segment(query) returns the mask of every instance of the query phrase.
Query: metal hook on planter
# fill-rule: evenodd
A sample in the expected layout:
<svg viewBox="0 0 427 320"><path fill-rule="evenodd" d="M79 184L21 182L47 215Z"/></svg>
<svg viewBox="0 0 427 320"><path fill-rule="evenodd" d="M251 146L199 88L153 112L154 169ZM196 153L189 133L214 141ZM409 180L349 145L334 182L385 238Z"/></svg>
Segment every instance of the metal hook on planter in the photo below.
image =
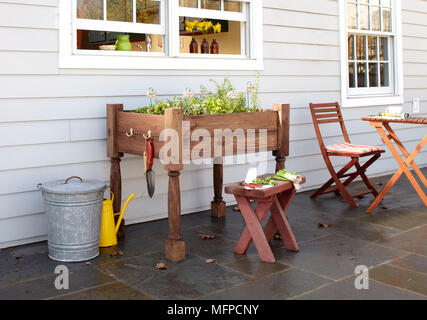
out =
<svg viewBox="0 0 427 320"><path fill-rule="evenodd" d="M133 137L134 135L134 129L132 128L130 128L130 133L126 132L126 136L129 138Z"/></svg>
<svg viewBox="0 0 427 320"><path fill-rule="evenodd" d="M143 137L147 140L151 139L151 130L148 130L147 133L147 135L144 134Z"/></svg>

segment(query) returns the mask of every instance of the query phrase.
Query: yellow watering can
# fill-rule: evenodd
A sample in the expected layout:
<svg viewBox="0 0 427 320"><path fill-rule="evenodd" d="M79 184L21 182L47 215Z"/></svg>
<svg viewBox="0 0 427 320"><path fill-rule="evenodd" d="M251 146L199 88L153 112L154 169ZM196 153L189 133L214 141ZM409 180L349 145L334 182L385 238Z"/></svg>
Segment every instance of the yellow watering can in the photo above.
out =
<svg viewBox="0 0 427 320"><path fill-rule="evenodd" d="M100 240L99 247L108 247L113 246L117 244L117 237L116 235L121 222L128 203L136 194L132 193L126 201L120 213L113 213L113 206L114 194L110 191L112 195L112 199L104 199L103 202L102 216L100 234ZM120 215L116 224L113 217Z"/></svg>

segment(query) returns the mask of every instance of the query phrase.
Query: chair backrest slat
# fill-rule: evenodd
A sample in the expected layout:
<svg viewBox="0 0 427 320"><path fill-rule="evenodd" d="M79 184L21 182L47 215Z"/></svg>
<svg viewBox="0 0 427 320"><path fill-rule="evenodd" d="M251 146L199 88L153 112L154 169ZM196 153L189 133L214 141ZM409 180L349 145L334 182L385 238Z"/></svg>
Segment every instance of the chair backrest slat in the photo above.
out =
<svg viewBox="0 0 427 320"><path fill-rule="evenodd" d="M333 103L328 103L316 104L310 103L310 109L317 138L318 138L320 149L321 147L322 152L325 152L325 149L322 136L319 128L319 124L333 123L338 122L340 125L343 136L346 142L350 143L347 130L346 129L338 101Z"/></svg>

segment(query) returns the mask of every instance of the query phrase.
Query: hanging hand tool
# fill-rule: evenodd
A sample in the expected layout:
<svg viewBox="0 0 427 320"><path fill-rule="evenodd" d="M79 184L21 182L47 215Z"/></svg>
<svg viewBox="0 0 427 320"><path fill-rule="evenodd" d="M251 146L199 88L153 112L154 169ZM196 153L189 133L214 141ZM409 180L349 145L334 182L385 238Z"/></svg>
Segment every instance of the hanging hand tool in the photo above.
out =
<svg viewBox="0 0 427 320"><path fill-rule="evenodd" d="M153 170L152 169L153 165L154 151L154 146L150 131L149 129L147 135L144 135L145 140L144 163L144 171L146 175L147 187L148 193L150 197L151 198L152 198L155 190L155 175Z"/></svg>

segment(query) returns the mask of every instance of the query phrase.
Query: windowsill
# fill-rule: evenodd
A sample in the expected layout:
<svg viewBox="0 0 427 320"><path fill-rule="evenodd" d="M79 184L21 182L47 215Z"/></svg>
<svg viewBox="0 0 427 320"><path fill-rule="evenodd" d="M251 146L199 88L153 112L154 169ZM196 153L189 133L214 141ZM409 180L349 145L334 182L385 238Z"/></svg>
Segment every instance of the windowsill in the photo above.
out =
<svg viewBox="0 0 427 320"><path fill-rule="evenodd" d="M341 102L341 107L363 107L372 106L393 105L404 104L404 97L401 95L395 96L397 95L386 95L384 96L375 96L361 97L343 98Z"/></svg>
<svg viewBox="0 0 427 320"><path fill-rule="evenodd" d="M90 54L59 55L59 68L70 69L123 69L146 70L210 70L251 71L258 71L263 70L263 59L250 59L240 56L234 57L230 57L226 55L220 55L217 57L202 57L186 56L172 57L148 55L138 52L127 52L127 56L125 53L115 54L108 53L98 54L88 53Z"/></svg>

